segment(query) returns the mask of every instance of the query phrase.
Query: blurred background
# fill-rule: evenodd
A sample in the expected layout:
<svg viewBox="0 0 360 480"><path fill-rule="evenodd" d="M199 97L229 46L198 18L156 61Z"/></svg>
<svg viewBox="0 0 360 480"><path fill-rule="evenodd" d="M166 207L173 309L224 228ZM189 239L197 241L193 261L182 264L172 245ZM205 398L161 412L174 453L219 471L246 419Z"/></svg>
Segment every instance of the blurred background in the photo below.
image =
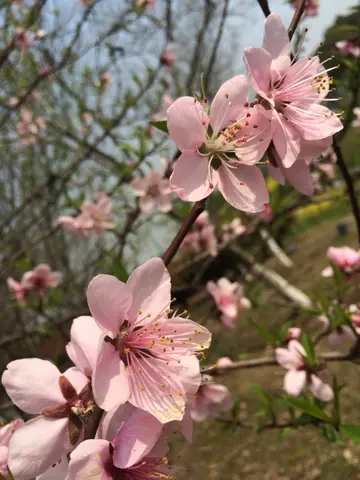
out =
<svg viewBox="0 0 360 480"><path fill-rule="evenodd" d="M134 180L146 177L153 168L167 177L177 150L165 134L149 124L149 120L166 120L166 108L180 95L201 95L200 78L202 73L206 94L210 100L224 81L244 71L243 48L262 45L264 16L256 0L158 0L154 1L92 0L0 1L0 150L0 372L14 359L36 356L54 361L61 369L69 364L65 351L72 319L87 314L86 289L90 279L98 273L111 273L124 281L135 267L152 256L162 255L192 206L172 196L170 212L155 208L145 211L133 185ZM321 277L321 270L327 265L326 252L330 245L357 247L356 231L344 183L330 150L311 165L316 192L311 199L267 177L271 200L269 209L263 215L247 216L227 205L219 194L212 194L207 204L212 234L201 239L199 249L191 238L170 266L177 307L190 310L193 319L207 326L213 333L212 347L204 363L208 365L225 356L234 361L267 353L266 336L254 324L274 332L286 325L319 330L319 322L305 310L306 300L317 294L332 296L332 284ZM360 479L360 448L353 443L331 443L317 430L268 428L268 413L254 384L269 392L281 391L284 371L273 366L259 369L235 372L220 379L230 389L235 406L228 422L214 419L196 425L193 446L175 437L171 461L176 479L200 478L228 480L264 478L271 479ZM305 56L317 50L339 68L333 72L335 92L330 95L341 100L332 104L336 112L344 111L344 129L338 138L358 196L360 169L359 130L354 109L359 106L360 4L354 0L319 0L314 12L304 17L292 43ZM222 277L242 283L252 307L241 316L233 330L225 328L205 285ZM76 229L58 217L78 217L90 206L85 202L99 202L99 191L111 198L111 227ZM344 363L332 367L345 384L342 407L349 423L359 421L358 398L360 379L355 365ZM62 275L62 281L54 287L26 293L22 301L9 277L18 282L41 262ZM274 0L268 4L289 25L294 11L294 2ZM0 417L4 422L21 414L0 390ZM244 228L230 234L227 225L237 218ZM335 43L349 40L354 50L340 49ZM294 287L295 294L288 294L288 284ZM233 416L248 426L238 425Z"/></svg>

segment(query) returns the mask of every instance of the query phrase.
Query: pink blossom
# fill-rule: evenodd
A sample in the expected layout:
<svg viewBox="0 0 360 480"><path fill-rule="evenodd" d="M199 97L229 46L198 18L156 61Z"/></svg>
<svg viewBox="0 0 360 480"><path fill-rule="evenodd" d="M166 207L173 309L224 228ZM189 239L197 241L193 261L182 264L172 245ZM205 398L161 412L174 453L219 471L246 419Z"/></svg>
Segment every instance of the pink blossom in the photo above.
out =
<svg viewBox="0 0 360 480"><path fill-rule="evenodd" d="M176 61L176 55L174 51L174 47L173 46L169 44L170 45L166 45L160 57L160 62L162 65L170 67L174 65Z"/></svg>
<svg viewBox="0 0 360 480"><path fill-rule="evenodd" d="M239 218L235 218L228 224L223 225L222 229L223 233L223 240L224 242L228 242L246 232L246 226L242 224L241 219Z"/></svg>
<svg viewBox="0 0 360 480"><path fill-rule="evenodd" d="M237 320L245 311L251 307L251 303L247 298L243 296L243 287L237 282L232 283L226 278L221 278L216 282L209 281L206 286L208 291L213 297L218 308L222 314L221 320L228 328L234 328Z"/></svg>
<svg viewBox="0 0 360 480"><path fill-rule="evenodd" d="M155 170L152 170L147 176L134 179L131 185L136 196L140 197L139 205L142 212L145 213L149 212L152 208L156 207L162 212L168 212L172 209L171 194L171 190L168 179L163 177L163 172L159 172Z"/></svg>
<svg viewBox="0 0 360 480"><path fill-rule="evenodd" d="M63 374L50 362L34 358L11 361L2 376L2 382L7 393L15 405L30 414L39 414L15 432L10 440L8 462L9 468L17 480L26 480L43 473L70 451L77 442L81 434L81 424L80 420L86 416L90 404L88 380L77 368L70 368Z"/></svg>
<svg viewBox="0 0 360 480"><path fill-rule="evenodd" d="M262 48L246 48L244 53L246 66L250 82L255 91L272 110L273 142L284 168L290 168L300 156L303 141L318 141L329 137L341 130L343 126L338 116L319 103L327 96L332 79L326 73L337 67L325 70L318 56L308 57L296 62L291 60L291 49L287 31L280 17L276 14L270 14L265 21L265 33Z"/></svg>
<svg viewBox="0 0 360 480"><path fill-rule="evenodd" d="M96 365L97 357L97 352L100 340L102 336L102 331L91 316L81 316L73 320L72 326L70 332L70 341L66 346L66 351L69 357L72 361L87 377L91 377Z"/></svg>
<svg viewBox="0 0 360 480"><path fill-rule="evenodd" d="M329 345L332 350L340 351L346 353L350 351L357 341L357 337L352 328L347 325L340 325L335 328L333 328L327 337ZM325 325L325 333L329 328L330 324L329 319L326 315L321 315L317 318Z"/></svg>
<svg viewBox="0 0 360 480"><path fill-rule="evenodd" d="M292 328L288 328L285 338L285 341L288 341L296 339L296 340L300 338L302 332L300 328L296 327L290 327Z"/></svg>
<svg viewBox="0 0 360 480"><path fill-rule="evenodd" d="M199 253L201 250L200 236L200 232L198 231L190 231L185 237L180 247L180 251L184 254L188 254Z"/></svg>
<svg viewBox="0 0 360 480"><path fill-rule="evenodd" d="M200 214L196 219L195 222L195 226L200 230L210 225L212 225L208 211L205 210L205 211Z"/></svg>
<svg viewBox="0 0 360 480"><path fill-rule="evenodd" d="M349 306L349 312L351 315L351 320L354 325L356 328L360 327L360 306L355 304L353 304Z"/></svg>
<svg viewBox="0 0 360 480"><path fill-rule="evenodd" d="M24 29L22 28L16 28L16 32L15 39L17 45L20 46L23 51L24 52L28 50L32 45L34 40L32 34L31 34Z"/></svg>
<svg viewBox="0 0 360 480"><path fill-rule="evenodd" d="M39 264L34 270L27 272L23 275L22 284L25 289L30 291L34 291L39 294L43 294L44 290L50 288L56 288L60 283L62 279L62 274L59 272L52 272L50 266L46 264Z"/></svg>
<svg viewBox="0 0 360 480"><path fill-rule="evenodd" d="M197 100L191 97L182 97L176 100L168 110L168 128L170 137L182 153L176 162L170 180L170 185L175 194L185 201L196 201L208 197L217 185L224 198L235 208L254 213L264 209L264 204L270 200L261 171L254 165L264 154L271 140L271 112L258 105L248 109L248 86L244 76L239 75L226 82L218 91L212 103L209 116Z"/></svg>
<svg viewBox="0 0 360 480"><path fill-rule="evenodd" d="M76 217L69 216L65 215L58 217L56 224L61 226L70 232L78 236L83 237L87 237L91 233L91 229L93 225L93 221L89 215L83 212Z"/></svg>
<svg viewBox="0 0 360 480"><path fill-rule="evenodd" d="M202 384L199 389L192 404L191 415L193 420L197 422L205 421L209 417L213 418L217 417L220 413L229 411L233 406L231 395L227 387L223 385L213 383L213 378L208 375L203 375Z"/></svg>
<svg viewBox="0 0 360 480"><path fill-rule="evenodd" d="M220 357L216 362L216 367L222 367L232 365L233 362L232 361L229 357Z"/></svg>
<svg viewBox="0 0 360 480"><path fill-rule="evenodd" d="M126 285L110 275L99 275L91 281L88 290L88 304L93 317L103 332L103 339L99 346L97 363L92 380L95 399L98 405L107 411L118 405L128 401L133 405L152 414L162 423L183 418L187 396L195 393L200 383L199 363L196 354L209 347L211 336L207 329L186 318L175 315L169 318L171 299L170 295L171 283L169 274L161 259L153 258L136 269L130 276Z"/></svg>
<svg viewBox="0 0 360 480"><path fill-rule="evenodd" d="M46 126L45 120L42 116L38 116L34 115L31 111L26 108L21 108L20 111L21 121L16 124L16 129L20 137L21 141L24 145L30 145L36 143L36 138L40 133Z"/></svg>
<svg viewBox="0 0 360 480"><path fill-rule="evenodd" d="M132 480L158 478L170 478L165 475L167 469L163 470L166 460L162 458L167 453L168 447L163 435L163 425L154 417L148 413L135 408L127 404L105 415L100 426L96 440L88 440L82 443L72 452L69 467L69 480L79 480L85 478L91 470L93 480L117 479ZM160 475L161 471L164 475Z"/></svg>
<svg viewBox="0 0 360 480"><path fill-rule="evenodd" d="M217 251L218 244L215 232L215 228L214 225L208 225L201 229L199 233L199 239L202 251L204 250L208 252L210 255L215 257L217 254L218 249Z"/></svg>
<svg viewBox="0 0 360 480"><path fill-rule="evenodd" d="M18 6L22 5L25 1L26 0L12 0L12 3L17 6Z"/></svg>
<svg viewBox="0 0 360 480"><path fill-rule="evenodd" d="M81 207L82 215L83 213L86 220L90 219L90 222L92 222L92 226L90 228L91 232L96 235L100 235L105 229L111 229L115 228L115 224L113 218L111 214L112 202L111 198L106 193L98 191L96 195L96 201L92 202L87 200L84 201Z"/></svg>
<svg viewBox="0 0 360 480"><path fill-rule="evenodd" d="M112 81L112 77L110 73L108 72L104 72L101 76L100 78L102 86L106 89L110 86Z"/></svg>
<svg viewBox="0 0 360 480"><path fill-rule="evenodd" d="M353 110L353 113L356 118L352 121L352 127L360 127L360 109L359 107L355 107Z"/></svg>
<svg viewBox="0 0 360 480"><path fill-rule="evenodd" d="M335 44L338 49L342 52L345 53L349 53L355 56L355 57L359 57L360 55L360 49L353 41L349 40L342 40L344 41L339 41Z"/></svg>
<svg viewBox="0 0 360 480"><path fill-rule="evenodd" d="M8 477L8 470L7 465L8 453L8 449L11 438L14 432L24 424L23 420L17 419L5 425L0 425L0 473L6 480Z"/></svg>
<svg viewBox="0 0 360 480"><path fill-rule="evenodd" d="M341 247L329 247L327 254L328 258L341 270L346 274L350 274L354 272L360 265L360 251L357 251L349 247L345 246ZM331 266L327 266L320 274L324 277L328 277L333 276L333 270Z"/></svg>
<svg viewBox="0 0 360 480"><path fill-rule="evenodd" d="M9 289L15 293L15 295L17 302L22 303L26 303L27 297L30 292L27 288L26 290L22 284L23 283L18 282L11 277L7 277L7 282Z"/></svg>
<svg viewBox="0 0 360 480"><path fill-rule="evenodd" d="M194 227L194 231L189 232L186 236L180 248L183 253L198 253L205 250L212 256L216 256L218 249L218 243L215 230L215 226L211 224L208 212L204 210L195 221Z"/></svg>
<svg viewBox="0 0 360 480"><path fill-rule="evenodd" d="M323 401L330 401L333 397L333 392L330 386L326 384L315 374L313 370L307 371L306 358L306 353L302 345L296 340L291 340L288 345L287 349L283 348L278 348L275 350L277 362L289 371L285 374L284 383L284 390L290 395L297 396L308 386L315 397L316 397Z"/></svg>
<svg viewBox="0 0 360 480"><path fill-rule="evenodd" d="M305 13L304 11L305 16L312 17L318 15L319 5L319 1L317 0L307 0L305 7ZM297 8L301 0L291 0L292 5L293 3L294 8Z"/></svg>
<svg viewBox="0 0 360 480"><path fill-rule="evenodd" d="M91 6L94 2L96 0L78 0L82 5L86 7L87 6Z"/></svg>

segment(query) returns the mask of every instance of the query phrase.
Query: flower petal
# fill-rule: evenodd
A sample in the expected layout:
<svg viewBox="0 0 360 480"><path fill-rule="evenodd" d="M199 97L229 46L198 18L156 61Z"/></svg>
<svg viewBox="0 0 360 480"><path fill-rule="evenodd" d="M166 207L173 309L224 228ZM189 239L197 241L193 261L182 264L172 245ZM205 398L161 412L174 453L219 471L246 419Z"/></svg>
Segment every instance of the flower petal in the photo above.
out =
<svg viewBox="0 0 360 480"><path fill-rule="evenodd" d="M163 260L159 258L152 258L134 270L128 280L127 285L130 289L132 293L132 303L128 313L128 318L130 322L138 326L144 323L144 321L140 321L150 313L153 318L161 312L170 307L171 295L171 279L168 271L164 264ZM151 321L151 317L145 319L145 324ZM140 316L139 311L143 312Z"/></svg>
<svg viewBox="0 0 360 480"><path fill-rule="evenodd" d="M75 450L70 454L69 473L68 480L80 480L89 478L96 480L110 480L114 477L106 471L105 466L111 461L110 450L110 445L108 441L98 439L100 440L86 440L79 444Z"/></svg>
<svg viewBox="0 0 360 480"><path fill-rule="evenodd" d="M133 413L122 425L112 444L115 449L113 457L114 465L119 468L128 468L135 464L151 451L162 433L163 425L152 415L136 408Z"/></svg>
<svg viewBox="0 0 360 480"><path fill-rule="evenodd" d="M8 464L10 469L16 480L27 480L47 471L54 463L58 462L71 447L68 441L68 418L56 419L51 419L38 416L28 422L14 433L10 443L9 450Z"/></svg>
<svg viewBox="0 0 360 480"><path fill-rule="evenodd" d="M82 390L89 382L89 381L88 377L84 375L82 371L76 367L72 367L68 369L62 374L70 381L70 382L75 389L78 394L82 391Z"/></svg>
<svg viewBox="0 0 360 480"><path fill-rule="evenodd" d="M27 359L16 360L7 364L7 369L2 376L2 381L7 393L13 402L20 408L26 412L33 414L40 413L42 409L52 404L59 403L66 403L59 387L59 378L61 374L55 365L48 361L35 358Z"/></svg>
<svg viewBox="0 0 360 480"><path fill-rule="evenodd" d="M128 310L131 304L132 298L131 290L127 285L120 281L116 277L109 275L98 275L90 282L87 293L88 305L94 319L100 328L107 334L112 337L117 334L121 325L126 318Z"/></svg>
<svg viewBox="0 0 360 480"><path fill-rule="evenodd" d="M127 370L124 364L120 359L118 353L110 343L102 342L99 348L99 354L96 366L92 377L93 391L96 402L100 407L106 411L110 410L116 406L125 403L128 399L130 394Z"/></svg>
<svg viewBox="0 0 360 480"><path fill-rule="evenodd" d="M244 60L249 80L252 87L260 96L270 101L269 96L268 98L271 79L271 67L272 59L271 54L264 49L249 47L244 49ZM272 105L274 103L272 99L271 101Z"/></svg>
<svg viewBox="0 0 360 480"><path fill-rule="evenodd" d="M206 136L206 130L209 122L209 118L202 107L199 102L192 97L185 96L178 99L171 105L167 111L169 137L174 141L181 152L191 151L195 151L204 143Z"/></svg>
<svg viewBox="0 0 360 480"><path fill-rule="evenodd" d="M90 376L95 367L99 342L103 332L98 326L93 318L89 316L81 316L73 320L72 326L70 332L71 341L66 346L66 350L69 357L75 365L83 371L85 375Z"/></svg>
<svg viewBox="0 0 360 480"><path fill-rule="evenodd" d="M280 80L285 73L290 67L291 63L290 56L291 51L288 33L279 15L272 13L265 19L265 27L264 38L262 48L269 52L272 58L272 78L273 82Z"/></svg>
<svg viewBox="0 0 360 480"><path fill-rule="evenodd" d="M35 480L67 480L68 478L68 470L69 464L68 460L66 456L62 457L59 462L53 465L44 473L35 478L37 479Z"/></svg>
<svg viewBox="0 0 360 480"><path fill-rule="evenodd" d="M289 370L286 374L284 380L284 388L286 392L290 395L296 396L300 395L300 394L305 387L306 383L306 371L304 370L296 371L298 370Z"/></svg>
<svg viewBox="0 0 360 480"><path fill-rule="evenodd" d="M298 191L303 194L311 196L314 192L314 185L313 178L310 172L310 170L307 164L304 160L297 159L295 163L291 167L287 168L282 168L282 172L285 177L290 184Z"/></svg>
<svg viewBox="0 0 360 480"><path fill-rule="evenodd" d="M298 159L304 160L308 163L320 156L320 154L326 150L332 145L333 141L333 137L331 136L323 139L310 141L303 139L301 142L301 149L299 154Z"/></svg>
<svg viewBox="0 0 360 480"><path fill-rule="evenodd" d="M311 379L310 388L310 389L314 396L325 402L330 401L333 399L334 395L332 388L321 380L318 376L312 374L310 378Z"/></svg>
<svg viewBox="0 0 360 480"><path fill-rule="evenodd" d="M210 114L210 123L213 129L215 136L233 120L236 120L239 113L245 108L244 105L247 101L248 97L248 85L245 76L241 75L238 75L225 82L220 88L216 94L211 105Z"/></svg>
<svg viewBox="0 0 360 480"><path fill-rule="evenodd" d="M257 167L253 166L241 165L236 169L231 169L222 164L218 170L219 178L219 189L224 197L232 206L245 212L254 213L264 210L264 205L269 202L269 196L262 173Z"/></svg>
<svg viewBox="0 0 360 480"><path fill-rule="evenodd" d="M285 184L285 178L281 169L280 166L276 167L270 163L267 165L267 169L270 176L280 184L283 185Z"/></svg>
<svg viewBox="0 0 360 480"><path fill-rule="evenodd" d="M274 126L273 139L274 145L284 167L289 168L296 160L300 152L301 144L301 137L293 125L284 118L284 115L274 111Z"/></svg>
<svg viewBox="0 0 360 480"><path fill-rule="evenodd" d="M181 199L187 201L198 201L210 195L217 183L217 176L215 171L209 168L209 162L207 158L201 156L195 152L188 152L181 155L175 163L173 172L170 178L170 186L173 192ZM212 183L213 188L210 187Z"/></svg>

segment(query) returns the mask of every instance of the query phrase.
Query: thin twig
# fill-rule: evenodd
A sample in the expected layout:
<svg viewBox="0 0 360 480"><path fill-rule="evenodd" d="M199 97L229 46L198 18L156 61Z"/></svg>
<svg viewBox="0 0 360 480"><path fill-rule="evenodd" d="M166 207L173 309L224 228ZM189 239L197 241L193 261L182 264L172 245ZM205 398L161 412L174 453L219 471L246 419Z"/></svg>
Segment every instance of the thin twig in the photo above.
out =
<svg viewBox="0 0 360 480"><path fill-rule="evenodd" d="M265 16L266 17L270 15L271 13L270 8L269 10L268 0L258 0L258 3L262 10Z"/></svg>
<svg viewBox="0 0 360 480"><path fill-rule="evenodd" d="M163 260L166 266L168 266L178 250L186 235L198 217L205 209L206 199L202 199L194 204L188 216L179 230L177 234L166 251L163 256Z"/></svg>
<svg viewBox="0 0 360 480"><path fill-rule="evenodd" d="M289 39L291 40L295 32L304 12L306 3L307 0L301 0L296 8L295 12L288 30Z"/></svg>
<svg viewBox="0 0 360 480"><path fill-rule="evenodd" d="M359 205L354 186L354 182L352 177L348 169L342 153L342 151L337 141L336 135L333 138L333 148L337 157L337 165L338 165L347 187L348 194L354 217L356 225L359 245L360 245L360 210Z"/></svg>

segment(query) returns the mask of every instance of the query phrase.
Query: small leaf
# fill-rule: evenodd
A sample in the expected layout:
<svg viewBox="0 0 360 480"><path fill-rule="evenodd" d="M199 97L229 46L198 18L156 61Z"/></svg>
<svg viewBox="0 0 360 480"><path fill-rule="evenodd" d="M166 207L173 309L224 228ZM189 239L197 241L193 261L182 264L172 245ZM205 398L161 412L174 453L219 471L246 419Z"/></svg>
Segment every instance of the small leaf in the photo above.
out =
<svg viewBox="0 0 360 480"><path fill-rule="evenodd" d="M293 428L289 427L285 427L281 429L279 433L279 438L282 439L289 434L294 432L296 430Z"/></svg>
<svg viewBox="0 0 360 480"><path fill-rule="evenodd" d="M310 399L306 398L299 398L288 396L283 397L284 402L289 406L299 409L313 416L314 417L331 424L331 418L319 407L313 403Z"/></svg>
<svg viewBox="0 0 360 480"><path fill-rule="evenodd" d="M150 121L149 124L154 127L163 132L168 134L169 132L168 133L167 121L165 120L161 121Z"/></svg>
<svg viewBox="0 0 360 480"><path fill-rule="evenodd" d="M331 425L327 424L328 425L324 425L322 429L323 436L329 441L333 443L337 442L338 438L339 438L338 433L335 428Z"/></svg>
<svg viewBox="0 0 360 480"><path fill-rule="evenodd" d="M306 354L306 362L310 365L314 365L316 361L315 353L314 349L313 344L310 337L307 333L304 333L301 338L301 342L305 350Z"/></svg>
<svg viewBox="0 0 360 480"><path fill-rule="evenodd" d="M260 386L253 384L249 384L248 386L249 390L256 394L256 395L265 405L269 407L271 404L271 398L265 391L264 392Z"/></svg>
<svg viewBox="0 0 360 480"><path fill-rule="evenodd" d="M231 416L234 421L236 421L238 417L240 410L241 403L239 399L237 400L236 400L231 411Z"/></svg>
<svg viewBox="0 0 360 480"><path fill-rule="evenodd" d="M357 443L360 443L360 426L358 425L357 425L346 424L341 426L341 429L348 437L349 438Z"/></svg>
<svg viewBox="0 0 360 480"><path fill-rule="evenodd" d="M118 258L113 261L112 266L112 272L114 276L116 276L117 279L121 281L126 282L128 278L128 273L125 268L122 262L119 258Z"/></svg>

